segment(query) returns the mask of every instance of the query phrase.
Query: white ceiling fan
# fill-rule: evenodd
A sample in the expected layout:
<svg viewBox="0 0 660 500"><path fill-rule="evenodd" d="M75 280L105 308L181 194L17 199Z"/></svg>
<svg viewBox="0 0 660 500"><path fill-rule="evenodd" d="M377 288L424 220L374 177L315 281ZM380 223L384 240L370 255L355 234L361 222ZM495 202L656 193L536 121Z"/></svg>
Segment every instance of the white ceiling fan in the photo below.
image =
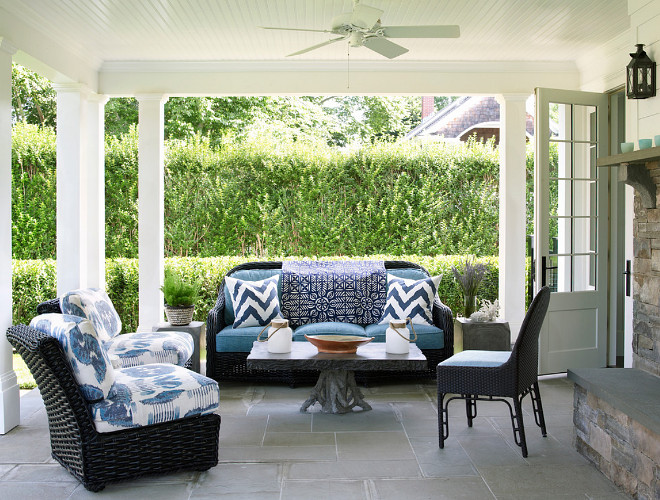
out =
<svg viewBox="0 0 660 500"><path fill-rule="evenodd" d="M456 25L385 26L381 25L380 18L384 11L370 6L360 4L359 0L355 0L353 11L340 14L332 19L331 29L327 30L296 28L264 27L264 29L317 32L334 34L340 36L287 55L286 57L300 55L336 42L347 40L351 47L366 47L390 59L396 58L409 50L387 39L390 38L456 38L460 36L460 28Z"/></svg>

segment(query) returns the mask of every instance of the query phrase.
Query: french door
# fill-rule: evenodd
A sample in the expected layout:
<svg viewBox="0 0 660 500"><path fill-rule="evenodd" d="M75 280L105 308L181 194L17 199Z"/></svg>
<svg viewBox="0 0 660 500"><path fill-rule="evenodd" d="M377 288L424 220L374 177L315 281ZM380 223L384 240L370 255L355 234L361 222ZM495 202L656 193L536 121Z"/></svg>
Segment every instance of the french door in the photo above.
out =
<svg viewBox="0 0 660 500"><path fill-rule="evenodd" d="M536 290L546 284L552 290L549 308L540 336L540 373L558 373L573 367L606 367L607 345L607 261L608 236L607 171L596 167L596 157L607 155L608 121L607 95L602 94L549 89L536 89L535 220L535 260Z"/></svg>

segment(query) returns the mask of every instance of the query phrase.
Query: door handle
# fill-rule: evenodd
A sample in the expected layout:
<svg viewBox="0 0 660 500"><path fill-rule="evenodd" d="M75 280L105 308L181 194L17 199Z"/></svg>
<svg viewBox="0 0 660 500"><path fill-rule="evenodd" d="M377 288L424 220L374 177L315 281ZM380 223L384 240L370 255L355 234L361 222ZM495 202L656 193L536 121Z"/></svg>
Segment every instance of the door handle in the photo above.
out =
<svg viewBox="0 0 660 500"><path fill-rule="evenodd" d="M626 269L627 270L622 273L626 278L625 279L626 296L630 298L631 282L631 262L630 260L626 260Z"/></svg>
<svg viewBox="0 0 660 500"><path fill-rule="evenodd" d="M559 267L557 266L548 266L547 263L547 258L546 256L542 256L542 261L541 266L542 264L541 281L541 287L546 286L546 272L547 270L556 269Z"/></svg>

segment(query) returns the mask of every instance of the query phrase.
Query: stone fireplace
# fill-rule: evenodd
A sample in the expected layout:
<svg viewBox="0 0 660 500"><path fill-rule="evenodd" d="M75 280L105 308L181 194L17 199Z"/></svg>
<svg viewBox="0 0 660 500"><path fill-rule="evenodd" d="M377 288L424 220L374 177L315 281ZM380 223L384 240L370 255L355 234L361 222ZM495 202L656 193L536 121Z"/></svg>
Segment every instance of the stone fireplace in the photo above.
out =
<svg viewBox="0 0 660 500"><path fill-rule="evenodd" d="M660 179L660 147L599 159L599 166L619 165L619 180L635 187L633 233L634 262L633 276L633 368L569 369L568 377L575 382L574 410L575 448L617 485L634 498L647 499L660 498L660 202L658 198Z"/></svg>

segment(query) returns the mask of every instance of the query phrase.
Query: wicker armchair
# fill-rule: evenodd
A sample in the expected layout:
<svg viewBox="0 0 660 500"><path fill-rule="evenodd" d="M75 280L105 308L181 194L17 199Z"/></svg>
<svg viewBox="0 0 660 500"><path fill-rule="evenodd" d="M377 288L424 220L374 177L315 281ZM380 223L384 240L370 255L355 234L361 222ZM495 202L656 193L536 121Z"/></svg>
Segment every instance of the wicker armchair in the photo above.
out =
<svg viewBox="0 0 660 500"><path fill-rule="evenodd" d="M220 416L214 413L200 416L189 417L162 423L103 433L97 432L86 402L58 340L46 334L25 325L11 326L7 332L7 338L24 359L36 381L48 415L52 456L90 491L100 491L107 483L135 478L150 474L163 474L186 470L203 471L217 465Z"/></svg>
<svg viewBox="0 0 660 500"><path fill-rule="evenodd" d="M207 358L206 375L216 380L247 380L255 382L284 382L292 387L301 384L314 384L318 378L318 372L298 370L289 372L285 371L251 370L246 367L247 352L216 352L216 335L226 326L224 313L225 307L224 278L218 289L218 298L214 307L209 311L206 332ZM443 330L444 340L443 349L422 349L428 361L428 371L424 372L429 379L435 377L437 364L453 354L454 344L454 323L451 309L436 297L432 307L433 324ZM407 377L420 378L419 372L384 372L356 372L356 378L362 383L368 384L393 377L397 380ZM228 271L226 275L230 276L240 270L282 270L282 261L264 261L262 262L251 262L239 265ZM405 261L385 261L385 270L400 269L418 269L429 275L428 271L420 265Z"/></svg>
<svg viewBox="0 0 660 500"><path fill-rule="evenodd" d="M538 383L538 338L548 307L550 296L549 287L543 287L535 297L524 319L519 335L512 351L464 351L455 355L438 365L437 370L438 414L439 448L443 448L449 434L448 413L449 402L458 399L465 399L468 426L471 427L473 419L477 416L477 401L503 401L509 408L515 441L522 449L523 458L528 456L521 404L523 399L527 394L531 395L536 424L541 428L542 436L546 437L546 429ZM513 410L508 400L501 398L513 398ZM445 401L447 395L451 396Z"/></svg>

